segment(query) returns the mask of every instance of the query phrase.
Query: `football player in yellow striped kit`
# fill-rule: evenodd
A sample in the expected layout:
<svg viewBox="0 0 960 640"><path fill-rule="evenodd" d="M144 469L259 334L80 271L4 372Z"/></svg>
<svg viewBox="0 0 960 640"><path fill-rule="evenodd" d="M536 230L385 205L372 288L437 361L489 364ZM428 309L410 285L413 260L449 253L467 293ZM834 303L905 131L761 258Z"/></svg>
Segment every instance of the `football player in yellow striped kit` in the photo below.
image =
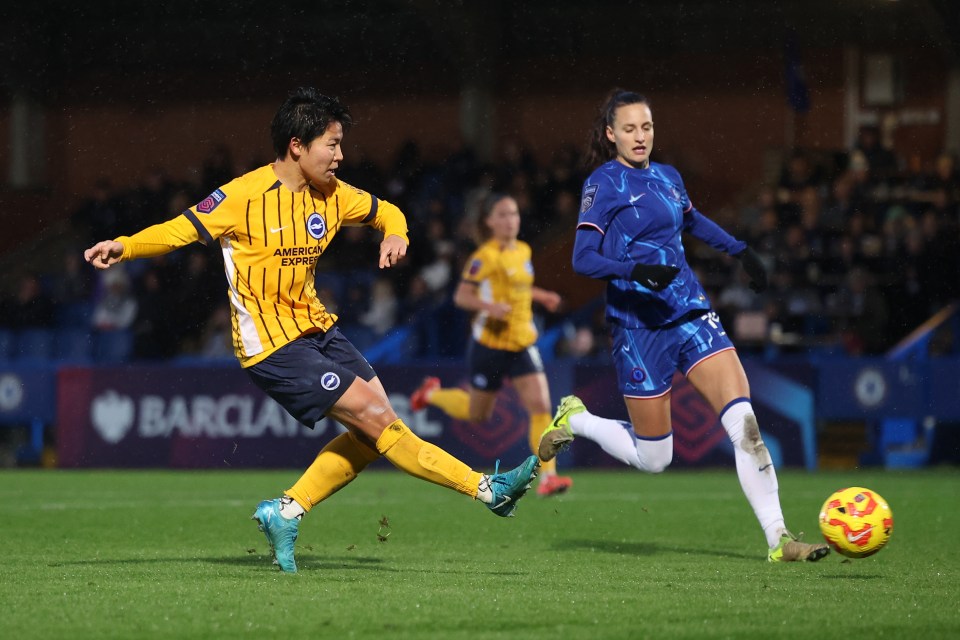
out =
<svg viewBox="0 0 960 640"><path fill-rule="evenodd" d="M439 378L429 376L412 395L410 401L411 409L418 411L433 405L456 419L480 423L492 417L497 394L505 376L509 376L530 418L528 434L531 449L536 452L542 434L552 419L552 408L548 385L541 358L535 344L538 333L533 321L532 303L537 302L550 311L555 311L561 302L559 294L535 286L530 246L519 239L520 214L517 202L506 194L491 194L484 203L479 222L480 233L486 239L468 260L454 297L455 305L474 314L468 355L470 382L469 392L456 388L442 388ZM572 486L572 479L556 474L556 460L542 463L537 493L542 497L565 492Z"/></svg>
<svg viewBox="0 0 960 640"><path fill-rule="evenodd" d="M375 371L336 326L336 316L327 311L316 295L313 273L318 259L343 225L368 225L383 233L379 256L380 269L392 267L406 254L408 244L406 218L396 206L338 180L336 172L343 159L341 143L353 120L344 104L310 87L293 90L274 116L270 130L277 161L236 178L172 220L145 229L133 235L100 242L85 251L85 259L98 269L106 269L122 261L159 256L194 242L220 242L232 311L233 345L237 357L254 382L303 424L312 427L324 414L344 424L348 430L328 442L301 478L279 498L260 502L254 514L282 572L297 572L293 549L303 515L350 482L369 464L382 456L408 474L454 490L481 501L497 515L510 517L538 471L538 458L532 455L512 471L487 475L474 470L435 445L423 441L398 418Z"/></svg>

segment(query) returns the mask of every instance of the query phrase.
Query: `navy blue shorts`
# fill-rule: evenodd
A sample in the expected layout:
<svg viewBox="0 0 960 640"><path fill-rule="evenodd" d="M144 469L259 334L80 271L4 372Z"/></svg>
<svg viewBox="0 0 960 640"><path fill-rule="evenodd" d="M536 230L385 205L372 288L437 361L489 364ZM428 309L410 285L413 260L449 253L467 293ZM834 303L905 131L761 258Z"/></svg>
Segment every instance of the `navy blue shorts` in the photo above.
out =
<svg viewBox="0 0 960 640"><path fill-rule="evenodd" d="M339 399L357 377L370 382L377 374L363 356L335 325L326 332L316 332L301 337L285 345L260 362L245 369L256 385L277 402L301 423L312 428Z"/></svg>
<svg viewBox="0 0 960 640"><path fill-rule="evenodd" d="M471 385L477 389L485 391L496 391L502 387L504 377L508 376L512 378L534 373L542 373L544 368L538 349L533 345L521 351L509 351L489 348L471 339L468 349L468 359Z"/></svg>
<svg viewBox="0 0 960 640"><path fill-rule="evenodd" d="M657 328L626 328L611 323L610 331L613 342L613 357L616 367L620 392L626 397L649 398L661 396L671 390L674 373L678 370L685 376L699 363L717 353L734 348L716 313L711 311L702 311L677 323Z"/></svg>

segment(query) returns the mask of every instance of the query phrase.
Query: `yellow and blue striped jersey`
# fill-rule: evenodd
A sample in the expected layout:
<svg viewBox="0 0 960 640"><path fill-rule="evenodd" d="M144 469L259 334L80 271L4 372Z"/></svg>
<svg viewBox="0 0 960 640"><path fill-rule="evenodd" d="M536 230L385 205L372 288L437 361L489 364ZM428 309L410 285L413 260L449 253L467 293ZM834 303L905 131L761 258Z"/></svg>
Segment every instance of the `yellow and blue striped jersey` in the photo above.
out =
<svg viewBox="0 0 960 640"><path fill-rule="evenodd" d="M526 242L516 241L511 245L504 246L492 238L480 246L470 257L463 271L462 280L477 285L481 299L488 302L498 302L510 305L511 310L503 320L496 320L481 312L475 316L472 326L473 338L488 348L510 351L520 351L535 343L538 334L533 322L532 301L532 290L534 279L534 272L531 260L531 248Z"/></svg>
<svg viewBox="0 0 960 640"><path fill-rule="evenodd" d="M302 192L293 192L281 184L270 164L232 180L173 220L148 228L133 236L117 238L124 246L123 259L156 256L197 240L209 244L218 239L222 251L232 313L234 350L243 367L250 366L262 360L275 350L306 333L330 329L337 317L327 311L315 292L314 276L317 260L343 225L367 225L407 240L406 220L398 208L342 181L329 193L310 187Z"/></svg>

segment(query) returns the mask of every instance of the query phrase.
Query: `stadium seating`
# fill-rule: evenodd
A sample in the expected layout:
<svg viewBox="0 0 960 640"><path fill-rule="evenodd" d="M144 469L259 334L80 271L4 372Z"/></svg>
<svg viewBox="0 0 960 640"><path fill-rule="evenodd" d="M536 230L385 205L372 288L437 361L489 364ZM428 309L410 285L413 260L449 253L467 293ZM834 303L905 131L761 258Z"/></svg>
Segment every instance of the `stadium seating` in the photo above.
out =
<svg viewBox="0 0 960 640"><path fill-rule="evenodd" d="M885 468L914 468L923 466L927 463L930 453L930 447L927 439L921 436L920 426L917 420L908 418L887 418L880 421L878 448L883 458Z"/></svg>
<svg viewBox="0 0 960 640"><path fill-rule="evenodd" d="M9 359L13 349L14 339L14 333L10 330L0 328L0 363Z"/></svg>
<svg viewBox="0 0 960 640"><path fill-rule="evenodd" d="M16 335L12 351L15 360L23 362L45 362L50 360L54 353L55 335L52 330L44 328L32 328L19 331Z"/></svg>
<svg viewBox="0 0 960 640"><path fill-rule="evenodd" d="M99 331L94 334L93 347L93 356L96 361L105 364L119 364L129 360L133 350L133 332L128 330L114 330L110 331Z"/></svg>
<svg viewBox="0 0 960 640"><path fill-rule="evenodd" d="M58 308L56 315L56 323L58 327L69 328L88 327L93 314L93 302L76 302L74 303L65 304Z"/></svg>
<svg viewBox="0 0 960 640"><path fill-rule="evenodd" d="M356 323L340 326L341 331L359 351L364 352L374 345L378 340L376 334L368 327L362 324Z"/></svg>
<svg viewBox="0 0 960 640"><path fill-rule="evenodd" d="M85 362L91 359L93 349L94 339L90 330L81 328L66 328L57 330L54 352L56 359L67 362Z"/></svg>

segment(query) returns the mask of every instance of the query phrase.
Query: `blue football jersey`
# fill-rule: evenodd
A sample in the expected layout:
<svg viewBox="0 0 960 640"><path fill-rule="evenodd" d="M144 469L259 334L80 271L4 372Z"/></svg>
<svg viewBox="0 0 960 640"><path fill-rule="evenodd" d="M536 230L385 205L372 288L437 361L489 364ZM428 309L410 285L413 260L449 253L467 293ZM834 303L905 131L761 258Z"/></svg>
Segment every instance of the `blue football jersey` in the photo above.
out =
<svg viewBox="0 0 960 640"><path fill-rule="evenodd" d="M668 265L679 267L680 271L670 285L661 292L654 291L630 279L618 278L608 281L606 314L608 321L627 327L657 327L674 321L692 311L710 309L710 304L702 286L687 263L681 238L685 225L695 213L679 174L673 167L653 162L645 169L630 168L612 159L595 170L584 183L578 229L592 228L603 234L600 252L605 257L619 262ZM721 230L723 237L717 248L734 249L741 244Z"/></svg>

